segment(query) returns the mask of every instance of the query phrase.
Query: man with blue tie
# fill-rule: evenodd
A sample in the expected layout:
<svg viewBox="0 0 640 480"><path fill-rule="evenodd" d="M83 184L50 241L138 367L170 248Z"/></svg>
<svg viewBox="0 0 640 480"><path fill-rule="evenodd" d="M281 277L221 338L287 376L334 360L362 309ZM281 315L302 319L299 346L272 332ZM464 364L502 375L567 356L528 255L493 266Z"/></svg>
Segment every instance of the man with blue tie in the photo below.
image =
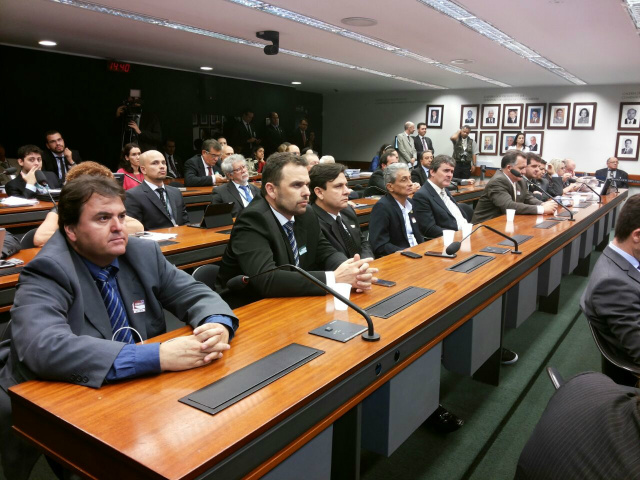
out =
<svg viewBox="0 0 640 480"><path fill-rule="evenodd" d="M62 190L58 210L60 227L38 254L22 271L12 310L11 341L0 346L0 358L8 359L0 372L0 451L5 477L13 479L26 479L41 452L11 432L11 408L7 388L32 379L67 382L96 389L106 383L169 371L179 371L206 365L222 357L239 323L235 315L216 293L167 261L156 242L127 236L125 229L125 191L111 178L83 176L69 182ZM191 334L161 343L136 343L166 332L164 308L195 329Z"/></svg>
<svg viewBox="0 0 640 480"><path fill-rule="evenodd" d="M250 204L253 199L260 196L260 190L255 186L248 183L249 177L247 163L244 157L238 154L233 154L223 160L221 167L223 173L230 182L212 189L212 204L235 203L232 212L232 216L237 217L244 208Z"/></svg>
<svg viewBox="0 0 640 480"><path fill-rule="evenodd" d="M46 143L46 150L43 151L42 158L43 165L41 170L53 172L58 178L61 186L65 181L68 170L82 161L78 150L71 150L66 146L63 138L58 130L50 130L45 133Z"/></svg>

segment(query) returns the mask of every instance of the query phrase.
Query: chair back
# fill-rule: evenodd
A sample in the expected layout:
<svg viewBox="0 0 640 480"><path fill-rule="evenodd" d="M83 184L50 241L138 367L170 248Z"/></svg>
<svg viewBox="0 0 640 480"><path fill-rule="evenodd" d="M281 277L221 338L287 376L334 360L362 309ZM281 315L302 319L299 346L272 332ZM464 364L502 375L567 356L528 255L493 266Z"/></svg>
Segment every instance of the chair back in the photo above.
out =
<svg viewBox="0 0 640 480"><path fill-rule="evenodd" d="M33 248L35 247L34 242L34 236L36 232L37 228L33 228L23 235L22 239L20 241L20 245L21 249Z"/></svg>
<svg viewBox="0 0 640 480"><path fill-rule="evenodd" d="M215 286L217 275L219 271L220 267L218 265L208 264L197 267L194 271L192 275L194 279L203 283L213 290L215 291Z"/></svg>
<svg viewBox="0 0 640 480"><path fill-rule="evenodd" d="M640 373L640 366L636 365L632 362L619 356L602 337L599 331L589 322L587 322L596 345L602 356L601 364L603 373L619 384L633 386L637 384Z"/></svg>

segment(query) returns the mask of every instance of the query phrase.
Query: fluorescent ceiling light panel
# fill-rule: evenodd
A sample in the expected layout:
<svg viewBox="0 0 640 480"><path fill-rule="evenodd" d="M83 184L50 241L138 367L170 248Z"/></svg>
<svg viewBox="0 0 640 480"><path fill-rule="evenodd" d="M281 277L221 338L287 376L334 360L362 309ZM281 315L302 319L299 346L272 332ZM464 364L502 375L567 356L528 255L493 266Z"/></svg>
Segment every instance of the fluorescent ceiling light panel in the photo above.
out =
<svg viewBox="0 0 640 480"><path fill-rule="evenodd" d="M461 21L466 19L475 18L472 14L463 8L454 3L447 0L417 0L422 3L438 11L455 19L456 20Z"/></svg>
<svg viewBox="0 0 640 480"><path fill-rule="evenodd" d="M165 19L157 18L128 11L117 9L79 0L48 0L52 2L84 9L91 11L115 16L131 20L205 36L229 42L263 49L265 44L227 35L193 26L176 23ZM401 81L407 81L432 88L442 89L446 89L446 87L437 86L422 82L414 81L383 72L336 61L322 57L307 54L291 50L280 48L279 52L283 54L319 62L348 69L355 70ZM236 0L237 2L252 3L250 0Z"/></svg>
<svg viewBox="0 0 640 480"><path fill-rule="evenodd" d="M626 0L626 6L630 16L635 25L636 29L640 30L640 0Z"/></svg>

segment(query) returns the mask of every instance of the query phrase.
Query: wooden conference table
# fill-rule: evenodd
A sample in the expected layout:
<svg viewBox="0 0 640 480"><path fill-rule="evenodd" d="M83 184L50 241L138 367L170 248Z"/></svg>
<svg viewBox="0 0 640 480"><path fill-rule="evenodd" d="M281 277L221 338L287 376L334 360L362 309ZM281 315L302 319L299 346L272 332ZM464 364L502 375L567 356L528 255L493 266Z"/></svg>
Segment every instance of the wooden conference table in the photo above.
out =
<svg viewBox="0 0 640 480"><path fill-rule="evenodd" d="M356 407L379 388L407 372L444 339L550 259L586 237L590 253L595 237L600 244L613 222L615 211L628 194L609 194L602 203L578 210L576 222L559 222L550 229L535 229L539 216L517 216L514 225L507 225L503 215L486 223L500 230L534 236L520 247L522 254L487 255L497 258L468 274L444 270L489 245L495 245L504 239L485 228L477 231L454 259L427 257L413 259L396 254L374 261L381 278L398 282L391 288L376 286L369 292L351 295L354 302L365 308L409 286L429 288L436 292L387 319L373 317L380 341L367 343L358 336L344 344L306 333L337 318L364 325L363 319L353 311L334 312L332 296L267 299L235 310L241 324L231 348L222 359L206 367L106 385L96 390L76 385L33 380L10 388L15 430L55 458L91 478L182 479L205 478L227 479L258 478L294 458L328 429L349 417ZM183 397L237 371L294 342L321 350L325 353L213 416L177 401ZM411 248L416 252L442 249L442 238ZM185 327L152 340L159 341L190 333ZM334 458L343 453L334 448Z"/></svg>

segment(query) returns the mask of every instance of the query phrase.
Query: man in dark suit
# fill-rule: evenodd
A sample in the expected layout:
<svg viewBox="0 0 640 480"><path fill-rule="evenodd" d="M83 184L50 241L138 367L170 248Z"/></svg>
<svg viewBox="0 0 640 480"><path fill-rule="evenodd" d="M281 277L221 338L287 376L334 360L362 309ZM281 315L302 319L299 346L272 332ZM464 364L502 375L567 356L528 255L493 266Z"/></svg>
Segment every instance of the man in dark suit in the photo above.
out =
<svg viewBox="0 0 640 480"><path fill-rule="evenodd" d="M310 199L312 207L318 218L323 234L336 250L343 253L346 257L351 258L357 253L363 258L373 258L373 254L366 235L361 231L356 212L348 204L349 190L344 172L346 166L337 163L315 165L310 172Z"/></svg>
<svg viewBox="0 0 640 480"><path fill-rule="evenodd" d="M251 124L254 117L254 112L250 109L245 109L242 113L240 122L237 123L233 136L235 151L248 157L251 157L255 148L259 145L260 141L257 137L256 133Z"/></svg>
<svg viewBox="0 0 640 480"><path fill-rule="evenodd" d="M496 119L494 115L494 110L492 109L490 109L487 114L487 116L485 119L485 123L488 124L494 124L496 123Z"/></svg>
<svg viewBox="0 0 640 480"><path fill-rule="evenodd" d="M164 154L167 165L167 176L171 178L183 178L182 160L175 155L176 147L175 140L171 138L167 138L165 142L164 149Z"/></svg>
<svg viewBox="0 0 640 480"><path fill-rule="evenodd" d="M633 155L634 151L632 147L632 141L631 139L627 139L626 138L624 147L622 148L620 153L624 155Z"/></svg>
<svg viewBox="0 0 640 480"><path fill-rule="evenodd" d="M184 163L185 187L200 186L212 186L216 184L224 183L227 181L223 175L218 163L222 154L222 147L215 139L207 139L202 144L201 154L192 157Z"/></svg>
<svg viewBox="0 0 640 480"><path fill-rule="evenodd" d="M12 310L11 343L3 345L0 357L9 359L0 372L0 450L5 477L13 479L26 479L40 452L11 431L11 408L7 388L34 379L66 382L99 389L104 383L169 371L185 370L207 364L221 357L239 323L235 315L216 293L167 261L156 242L128 237L125 232L124 191L114 180L100 177L82 177L66 184L61 195L58 210L61 229L55 233L38 254L22 271ZM166 332L163 308L194 328L193 334L162 343L135 344Z"/></svg>
<svg viewBox="0 0 640 480"><path fill-rule="evenodd" d="M432 142L430 138L426 136L427 127L425 123L422 122L417 124L417 129L418 135L414 137L414 142L418 161L420 159L421 153L428 150L435 154Z"/></svg>
<svg viewBox="0 0 640 480"><path fill-rule="evenodd" d="M265 158L277 151L277 148L286 141L286 136L284 130L280 127L279 116L277 112L270 112L270 123L265 130L265 141L264 145L265 149Z"/></svg>
<svg viewBox="0 0 640 480"><path fill-rule="evenodd" d="M42 158L43 163L42 170L52 172L58 177L60 186L64 183L68 170L82 161L78 151L67 148L61 134L56 130L50 130L45 133L46 145L46 150L43 151Z"/></svg>
<svg viewBox="0 0 640 480"><path fill-rule="evenodd" d="M530 193L525 181L514 175L510 170L514 169L521 172L526 166L526 156L519 151L511 150L502 158L501 169L491 178L486 187L476 206L472 220L474 224L481 223L504 214L507 209L514 209L518 215L527 214L537 215L548 214L554 214L557 204L551 200L544 203L537 199Z"/></svg>
<svg viewBox="0 0 640 480"><path fill-rule="evenodd" d="M548 180L543 180L542 176L545 169L543 165L541 157L535 153L531 152L526 152L527 164L525 168L521 173L533 185L527 184L529 191L539 199L547 199L548 197L535 188L534 185L546 193L548 185Z"/></svg>
<svg viewBox="0 0 640 480"><path fill-rule="evenodd" d="M290 139L291 143L297 145L301 152L304 148L311 146L310 141L310 136L307 132L308 126L309 124L307 119L302 119L299 124L298 128L295 129L292 134Z"/></svg>
<svg viewBox="0 0 640 480"><path fill-rule="evenodd" d="M622 170L618 169L619 160L615 157L610 157L607 161L607 168L600 169L595 172L595 177L599 180L603 181L608 178L612 179L611 185L617 187L627 187L628 183L628 173Z"/></svg>
<svg viewBox="0 0 640 480"><path fill-rule="evenodd" d="M34 145L26 145L18 148L18 162L21 168L17 176L5 185L5 190L8 196L14 196L26 198L34 198L39 194L46 194L46 190L36 181L36 171L40 170L42 166L42 150L38 147ZM45 171L44 173L47 179L49 188L59 188L58 179L54 173Z"/></svg>
<svg viewBox="0 0 640 480"><path fill-rule="evenodd" d="M429 149L420 153L418 157L419 164L411 170L411 178L412 182L417 183L421 186L426 182L429 175L429 170L434 157L433 153Z"/></svg>
<svg viewBox="0 0 640 480"><path fill-rule="evenodd" d="M162 153L154 150L149 150L139 156L140 169L145 179L143 183L127 191L125 203L128 215L140 221L143 225L145 230L152 230L162 228L167 228L188 223L189 219L181 192L176 188L163 184L166 177L166 161Z"/></svg>
<svg viewBox="0 0 640 480"><path fill-rule="evenodd" d="M473 212L472 208L464 204L458 204L446 188L451 183L455 166L455 160L446 155L438 155L431 164L431 176L413 197L414 212L422 235L427 238L436 238L442 236L442 230L461 230L463 225L471 220Z"/></svg>
<svg viewBox="0 0 640 480"><path fill-rule="evenodd" d="M409 168L405 163L397 163L387 167L384 172L384 178L388 194L379 200L372 209L370 218L369 233L369 239L376 258L417 245L424 241L415 216L413 212L413 204L409 196L412 191L412 185Z"/></svg>
<svg viewBox="0 0 640 480"><path fill-rule="evenodd" d="M587 287L581 298L581 307L590 324L600 333L603 340L618 355L640 367L640 325L638 321L640 317L640 271L638 271L640 255L640 195L634 195L627 200L616 221L614 240L605 249L595 265Z"/></svg>
<svg viewBox="0 0 640 480"><path fill-rule="evenodd" d="M351 259L334 249L322 233L317 217L309 206L309 177L304 158L285 152L271 155L262 173L261 197L254 200L240 214L234 224L217 279L223 289L229 280L239 275L252 276L280 265L293 264L307 271L322 282L348 283L360 291L370 288L373 273L378 270L369 268L368 259L361 259L357 254ZM303 278L296 272L277 270L252 279L246 291L236 294L229 294L229 300L233 307L246 304L261 298L320 295L326 295L324 290Z"/></svg>
<svg viewBox="0 0 640 480"><path fill-rule="evenodd" d="M222 163L221 167L229 182L223 185L213 188L212 197L212 204L234 203L232 214L233 217L237 217L243 209L251 203L256 198L261 197L260 190L255 186L248 183L249 176L246 159L241 155L235 154L226 158Z"/></svg>
<svg viewBox="0 0 640 480"><path fill-rule="evenodd" d="M520 456L514 480L549 479L625 479L640 478L640 390L615 383L605 375L593 372L586 372L573 377L554 393Z"/></svg>
<svg viewBox="0 0 640 480"><path fill-rule="evenodd" d="M624 124L631 125L637 125L638 120L635 118L637 113L636 109L632 108L629 108L626 113L627 117L628 118L625 118Z"/></svg>
<svg viewBox="0 0 640 480"><path fill-rule="evenodd" d="M389 166L398 162L399 158L398 152L394 149L386 150L380 158L380 167L375 171L371 175L368 183L368 187L377 187L379 193L383 195L386 190L386 186L384 180L383 173L385 169Z"/></svg>

